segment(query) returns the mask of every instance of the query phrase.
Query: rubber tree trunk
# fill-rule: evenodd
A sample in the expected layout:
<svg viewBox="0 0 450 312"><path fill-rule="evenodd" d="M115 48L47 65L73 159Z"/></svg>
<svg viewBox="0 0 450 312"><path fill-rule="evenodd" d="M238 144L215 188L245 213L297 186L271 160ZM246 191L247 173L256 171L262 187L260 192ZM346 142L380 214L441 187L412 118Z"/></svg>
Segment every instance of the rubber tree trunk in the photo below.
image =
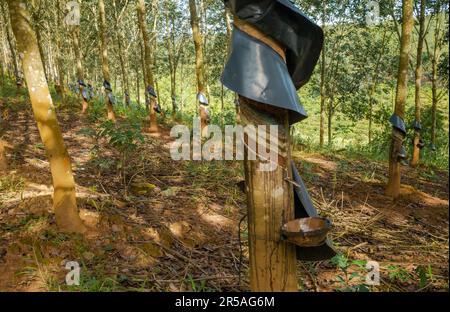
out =
<svg viewBox="0 0 450 312"><path fill-rule="evenodd" d="M136 85L137 101L139 106L141 104L140 91L140 76L139 69L140 68L136 67Z"/></svg>
<svg viewBox="0 0 450 312"><path fill-rule="evenodd" d="M19 70L18 66L18 62L16 54L15 46L14 45L10 27L8 22L7 19L6 11L3 3L1 3L3 22L4 22L6 35L7 40L11 55L14 71L14 75L17 83L20 82ZM16 85L19 87L22 85L18 84Z"/></svg>
<svg viewBox="0 0 450 312"><path fill-rule="evenodd" d="M62 24L62 20L63 18L61 13L62 11L61 1L57 1L57 27L56 40L56 44L58 51L56 52L58 75L58 92L63 102L65 101L65 81L64 60L63 49L62 38L64 31Z"/></svg>
<svg viewBox="0 0 450 312"><path fill-rule="evenodd" d="M395 109L395 114L404 120L405 112L405 105L407 96L408 74L408 68L411 49L411 40L412 30L414 22L413 17L413 5L412 0L403 0L403 18L401 42L400 59L398 73ZM401 178L401 165L398 159L398 156L401 150L404 139L405 139L403 133L394 128L392 135L392 139L390 148L389 167L389 179L386 190L386 194L394 199L398 198L400 194Z"/></svg>
<svg viewBox="0 0 450 312"><path fill-rule="evenodd" d="M296 268L296 250L295 245L289 244L281 239L282 235L281 230L283 224L295 219L293 186L287 180L292 180L290 127L287 111L250 100L239 95L240 107L240 123L244 126L254 126L258 130L258 126L265 125L268 130L272 124L278 126L278 164L275 170L271 171L261 170L262 161L263 157L256 157L257 160L251 160L250 153L256 153L246 149L244 164L245 171L248 214L248 226L250 265L250 286L252 291L261 292L298 291ZM281 51L281 57L285 59L283 49L275 42L254 27L235 18L235 23L241 30L273 47L275 51ZM246 134L245 141L247 146L256 146L251 143L257 137ZM267 142L266 146L272 149L276 147ZM266 135L267 141L270 135Z"/></svg>
<svg viewBox="0 0 450 312"><path fill-rule="evenodd" d="M425 0L421 0L420 5L419 27L419 31L417 53L417 59L415 73L415 119L416 123L420 124L421 120L421 85L422 87L423 57L424 40L425 32L425 18L426 2ZM414 167L418 166L420 159L420 148L421 134L420 129L415 129L415 132L413 142L413 157L411 162L411 166Z"/></svg>
<svg viewBox="0 0 450 312"><path fill-rule="evenodd" d="M138 22L143 41L144 54L145 80L145 88L151 87L155 88L155 84L152 66L153 62L152 58L153 54L146 21L146 15L145 0L137 0L137 8ZM150 132L159 132L158 128L156 112L155 113L154 107L156 103L156 99L150 95L148 108L150 117L150 124L148 130Z"/></svg>
<svg viewBox="0 0 450 312"><path fill-rule="evenodd" d="M144 94L145 106L148 112L149 110L149 105L150 105L148 97L148 92L145 91L146 87L147 80L145 64L145 60L144 49L142 44L141 41L139 45L140 47L140 51L142 68L143 76Z"/></svg>
<svg viewBox="0 0 450 312"><path fill-rule="evenodd" d="M8 168L8 164L6 156L6 142L4 141L0 138L0 176L2 176L4 172L6 172ZM1 123L1 119L0 121Z"/></svg>
<svg viewBox="0 0 450 312"><path fill-rule="evenodd" d="M224 12L224 16L226 25L227 37L227 56L230 52L232 36L232 17L230 11L231 10L227 7L225 7Z"/></svg>
<svg viewBox="0 0 450 312"><path fill-rule="evenodd" d="M117 15L116 0L112 2L114 8L115 24L115 32L118 50L120 66L121 70L122 78L122 83L124 94L125 103L127 106L129 105L130 89L128 73L127 64L126 60L127 58L126 54L123 48L123 38L120 26L119 16Z"/></svg>
<svg viewBox="0 0 450 312"><path fill-rule="evenodd" d="M197 82L197 93L203 93L206 97L207 93L206 84L204 70L204 65L203 42L202 37L199 26L199 20L197 12L196 1L194 0L189 0L190 18L192 30L195 49L195 63ZM201 127L202 129L207 126L206 112L203 106L199 104L199 115L201 119Z"/></svg>
<svg viewBox="0 0 450 312"><path fill-rule="evenodd" d="M382 39L382 43L380 51L377 58L372 84L369 96L369 112L368 117L369 121L368 132L368 138L369 144L372 143L373 133L373 111L375 95L376 90L378 85L379 77L379 67L381 66L381 62L383 55L384 57L386 47L387 45L387 28L385 28Z"/></svg>
<svg viewBox="0 0 450 312"><path fill-rule="evenodd" d="M325 129L326 101L325 83L326 75L326 42L324 42L321 54L321 58L320 87L320 119L319 140L319 144L321 148L324 146ZM322 3L322 28L325 32L326 16L326 4L324 0Z"/></svg>
<svg viewBox="0 0 450 312"><path fill-rule="evenodd" d="M54 190L53 201L53 206L58 227L65 232L83 232L86 230L79 216L77 208L75 192L75 183L71 167L70 158L64 143L63 139L45 77L42 61L40 55L36 37L30 25L30 16L26 9L26 5L24 1L16 0L8 0L11 22L16 39L19 52L21 56L22 65L34 115L50 164Z"/></svg>
<svg viewBox="0 0 450 312"><path fill-rule="evenodd" d="M434 36L434 47L432 55L432 76L431 80L432 86L432 118L431 141L432 147L436 149L437 113L437 108L439 100L438 83L438 67L441 54L442 43L441 42L442 38L441 35L442 27L441 29L442 24L441 9L438 3L437 5L437 9L434 13L436 21L435 31Z"/></svg>
<svg viewBox="0 0 450 312"><path fill-rule="evenodd" d="M83 81L84 79L84 71L82 65L82 54L80 44L80 28L79 24L74 26L70 26L74 28L72 30L73 48L76 60L76 72L78 81ZM88 114L87 113L87 112L89 105L87 100L83 97L83 93L84 87L81 85L79 85L79 91L82 101L82 115Z"/></svg>
<svg viewBox="0 0 450 312"><path fill-rule="evenodd" d="M169 65L170 77L170 86L172 106L172 113L173 119L177 113L176 92L176 75L178 59L178 56L174 55L176 54L175 31L175 27L174 14L170 12L171 8L168 1L166 0L164 4L166 9L165 17L168 30L168 36L166 40Z"/></svg>
<svg viewBox="0 0 450 312"><path fill-rule="evenodd" d="M104 81L110 83L110 76L108 56L108 40L106 32L106 24L105 9L105 5L103 0L98 0L99 18L99 28L101 40L101 53L102 69L103 77ZM105 88L105 101L107 109L107 118L112 121L116 121L116 118L114 110L112 101L110 100L110 96L112 96L112 91Z"/></svg>

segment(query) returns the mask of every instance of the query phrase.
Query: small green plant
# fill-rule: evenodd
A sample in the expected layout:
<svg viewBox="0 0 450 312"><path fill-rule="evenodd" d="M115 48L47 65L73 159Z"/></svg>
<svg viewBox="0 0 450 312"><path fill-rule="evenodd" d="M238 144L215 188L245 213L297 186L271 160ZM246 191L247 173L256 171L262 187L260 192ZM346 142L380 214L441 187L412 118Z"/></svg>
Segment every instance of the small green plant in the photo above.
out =
<svg viewBox="0 0 450 312"><path fill-rule="evenodd" d="M190 284L191 288L193 292L212 292L213 290L206 286L206 281L204 280L197 281L193 279L194 278L190 275L188 275L188 281Z"/></svg>
<svg viewBox="0 0 450 312"><path fill-rule="evenodd" d="M419 287L422 289L426 287L429 283L433 281L433 274L431 266L432 265L428 265L428 267L421 266L417 267L416 272L417 276L418 274L419 282Z"/></svg>
<svg viewBox="0 0 450 312"><path fill-rule="evenodd" d="M25 181L23 178L13 175L9 176L5 176L0 178L0 192L18 192L22 191L25 187Z"/></svg>
<svg viewBox="0 0 450 312"><path fill-rule="evenodd" d="M350 261L346 256L342 254L337 254L331 261L332 264L337 266L337 268L341 270L342 274L337 276L337 281L343 286L336 291L345 292L369 292L370 290L368 286L363 283L355 284L353 283L363 280L366 273L366 267L367 261L363 260L356 260ZM350 273L352 267L353 271Z"/></svg>
<svg viewBox="0 0 450 312"><path fill-rule="evenodd" d="M400 282L404 283L412 279L412 275L404 268L401 267L397 265L391 265L387 267L389 279L395 282Z"/></svg>

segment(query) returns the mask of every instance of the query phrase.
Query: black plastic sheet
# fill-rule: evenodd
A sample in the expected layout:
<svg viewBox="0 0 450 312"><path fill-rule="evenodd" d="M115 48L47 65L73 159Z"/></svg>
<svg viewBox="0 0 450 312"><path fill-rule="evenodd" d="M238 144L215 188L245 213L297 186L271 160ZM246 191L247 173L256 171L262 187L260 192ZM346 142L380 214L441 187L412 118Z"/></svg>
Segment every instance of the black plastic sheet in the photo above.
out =
<svg viewBox="0 0 450 312"><path fill-rule="evenodd" d="M152 86L148 86L147 89L147 93L151 96L155 98L157 98L157 95L153 87Z"/></svg>
<svg viewBox="0 0 450 312"><path fill-rule="evenodd" d="M307 114L300 102L296 89L289 74L285 63L281 56L266 44L254 38L235 27L233 34L231 51L222 75L222 83L229 89L245 97L255 101L288 110L290 125L307 118Z"/></svg>
<svg viewBox="0 0 450 312"><path fill-rule="evenodd" d="M297 90L309 80L318 61L323 46L324 36L322 29L302 13L297 7L287 0L224 0L225 4L229 7L232 13L236 15L241 19L255 26L263 32L283 44L286 48L286 56L288 71Z"/></svg>
<svg viewBox="0 0 450 312"><path fill-rule="evenodd" d="M395 114L391 116L390 120L389 120L393 127L399 131L405 136L407 135L406 126L404 120L399 116Z"/></svg>

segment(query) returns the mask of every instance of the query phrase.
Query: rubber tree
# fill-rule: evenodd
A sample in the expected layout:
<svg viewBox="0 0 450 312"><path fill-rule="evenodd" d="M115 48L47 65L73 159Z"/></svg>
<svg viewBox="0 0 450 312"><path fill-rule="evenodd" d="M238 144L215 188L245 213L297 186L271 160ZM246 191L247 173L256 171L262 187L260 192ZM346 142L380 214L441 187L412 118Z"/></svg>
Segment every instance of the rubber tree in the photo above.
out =
<svg viewBox="0 0 450 312"><path fill-rule="evenodd" d="M183 50L185 34L182 28L183 26L178 23L176 7L177 6L167 0L164 2L165 12L165 19L166 27L167 31L165 40L167 49L168 56L170 77L171 81L170 88L171 92L172 108L172 114L174 117L178 110L177 103L177 94L176 90L177 82L177 72L180 59ZM177 31L181 32L181 38L177 38Z"/></svg>
<svg viewBox="0 0 450 312"><path fill-rule="evenodd" d="M297 260L314 261L324 260L334 256L334 252L326 239L321 239L315 244L308 245L286 239L286 230L290 224L320 219L303 182L292 160L291 126L307 118L307 114L300 102L297 91L309 81L320 56L323 43L323 30L302 13L291 3L286 4L283 0L277 0L272 6L270 2L229 0L225 2L234 16L234 26L231 50L220 81L229 89L238 94L238 120L243 128L241 134L237 135L236 141L243 141L244 151L245 191L247 195L248 229L250 273L250 287L252 291L298 291L296 268ZM252 18L257 14L262 17L258 19Z"/></svg>
<svg viewBox="0 0 450 312"><path fill-rule="evenodd" d="M106 22L105 5L103 0L98 0L99 20L99 29L101 41L101 52L102 70L104 82L103 84L105 89L105 101L107 109L107 118L112 121L116 121L116 118L113 105L115 104L114 96L113 95L110 80L110 75L108 55L108 40L106 28L107 27Z"/></svg>
<svg viewBox="0 0 450 312"><path fill-rule="evenodd" d="M195 0L189 0L190 19L195 49L195 63L197 83L197 99L205 98L207 93L204 66L203 39L200 31L199 22L199 18L197 12L197 6ZM208 112L206 107L199 102L199 115L201 119L201 128L204 129L208 123Z"/></svg>
<svg viewBox="0 0 450 312"><path fill-rule="evenodd" d="M326 97L326 65L327 61L326 56L326 45L324 44L321 55L321 60L320 64L321 68L320 73L320 115L319 138L319 144L321 148L324 146L325 134ZM322 7L321 17L322 21L322 28L325 32L326 21L327 15L327 10L326 1L322 1L321 5Z"/></svg>
<svg viewBox="0 0 450 312"><path fill-rule="evenodd" d="M64 53L63 35L65 32L63 25L63 13L62 15L64 5L64 1L56 1L56 12L57 10L56 16L57 22L56 20L57 30L55 35L56 41L56 46L58 50L56 56L57 60L58 78L58 85L57 90L63 102L65 98L65 81L64 58Z"/></svg>
<svg viewBox="0 0 450 312"><path fill-rule="evenodd" d="M146 94L148 94L148 107L150 118L150 124L147 130L150 132L159 132L158 128L157 117L155 109L157 102L156 103L155 83L152 65L153 65L153 55L151 42L148 31L147 26L145 0L137 0L137 12L139 28L142 36L143 42L144 65L145 69L144 73L145 81Z"/></svg>
<svg viewBox="0 0 450 312"><path fill-rule="evenodd" d="M431 17L433 20L434 25L433 42L434 47L431 47L426 38L425 42L427 47L427 52L431 59L431 74L432 96L432 100L431 117L432 121L431 130L431 148L434 152L436 150L437 126L437 116L438 104L445 95L447 90L444 87L440 92L439 89L440 80L439 75L439 65L444 51L444 42L443 38L445 34L444 28L445 18L443 10L443 5L445 5L445 1L438 0L432 3L432 10Z"/></svg>
<svg viewBox="0 0 450 312"><path fill-rule="evenodd" d="M10 25L7 19L7 15L5 7L5 2L2 1L1 6L2 12L3 22L5 26L5 31L7 40L11 55L14 70L14 74L18 88L19 87L21 86L21 81L20 72L18 66L18 62L16 52L16 48L13 41L13 37Z"/></svg>
<svg viewBox="0 0 450 312"><path fill-rule="evenodd" d="M406 136L406 130L404 125L405 111L405 107L408 90L408 77L409 61L411 49L411 43L412 31L414 23L413 16L413 0L403 0L402 27L401 37L400 56L398 71L396 97L394 114L391 120L393 124L392 141L391 139L389 158L389 179L386 190L386 194L394 199L398 198L400 194L401 178L401 160L405 158L403 143Z"/></svg>
<svg viewBox="0 0 450 312"><path fill-rule="evenodd" d="M420 151L423 145L421 138L421 90L422 83L423 63L423 54L425 34L426 4L426 0L421 0L420 3L419 21L419 25L417 51L417 56L415 72L415 120L414 127L413 150L413 156L411 162L411 166L415 167L418 166L420 159Z"/></svg>
<svg viewBox="0 0 450 312"><path fill-rule="evenodd" d="M86 85L84 82L84 71L82 63L83 56L82 54L80 40L80 25L76 23L70 26L72 28L71 30L73 49L75 55L76 63L76 74L78 81L79 91L82 101L82 110L81 114L86 115L89 107L88 98L86 95ZM81 4L80 0L76 1L81 11Z"/></svg>
<svg viewBox="0 0 450 312"><path fill-rule="evenodd" d="M86 230L79 216L76 202L75 183L72 171L70 158L66 148L56 115L55 110L46 80L42 62L36 37L30 23L30 16L27 10L25 1L17 0L8 0L9 10L12 28L16 39L21 61L33 111L37 126L49 160L53 183L54 190L53 199L53 207L57 224L60 230L66 232L76 232L80 233Z"/></svg>
<svg viewBox="0 0 450 312"><path fill-rule="evenodd" d="M124 94L125 104L128 106L130 103L130 88L128 72L127 63L127 55L125 50L123 47L124 41L122 33L122 28L120 27L122 18L122 12L118 14L116 0L113 0L112 3L114 11L114 16L115 24L114 22L115 37L116 41L122 78L122 83ZM124 10L126 7L124 5Z"/></svg>
<svg viewBox="0 0 450 312"><path fill-rule="evenodd" d="M250 284L252 291L297 291L296 268L296 253L295 246L278 240L281 235L281 229L279 225L294 218L294 202L293 191L289 183L284 180L286 166L291 163L290 135L287 111L279 109L268 109L266 105L246 98L239 94L240 112L240 121L243 126L252 126L257 127L261 125L269 126L274 125L279 125L278 144L281 150L278 156L280 163L275 171L260 171L261 161L248 161L251 157L247 154L244 163L247 191L248 213L250 256ZM264 37L254 28L247 27L247 32L258 38ZM279 51L284 50L273 40L264 40ZM282 195L275 197L271 191L275 189L283 190ZM246 139L247 146L252 139L249 135ZM244 29L242 21L239 29ZM239 19L235 18L235 25ZM280 52L282 57L286 56Z"/></svg>

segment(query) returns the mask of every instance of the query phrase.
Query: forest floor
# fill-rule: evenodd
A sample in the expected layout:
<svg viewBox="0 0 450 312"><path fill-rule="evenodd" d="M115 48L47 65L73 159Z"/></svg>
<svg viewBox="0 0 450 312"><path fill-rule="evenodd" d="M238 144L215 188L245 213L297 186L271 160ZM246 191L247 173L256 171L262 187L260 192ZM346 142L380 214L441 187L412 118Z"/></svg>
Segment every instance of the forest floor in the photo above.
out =
<svg viewBox="0 0 450 312"><path fill-rule="evenodd" d="M245 196L236 185L242 178L241 164L230 162L177 162L170 160L169 149L171 139L165 127L159 136L145 134L145 140L128 160L125 181L117 164L121 156L103 140L99 141L99 153L93 155L94 139L79 134L83 128L97 126L67 109L61 109L58 116L74 168L80 214L90 230L86 236L58 233L52 211L52 187L49 166L29 105L17 98L0 101L0 109L6 122L1 139L5 141L8 170L0 175L0 291L233 291L248 290L248 253L245 221ZM361 290L367 276L366 261L379 262L382 285L368 287L373 291L448 291L449 269L449 181L448 172L422 167L415 169L404 167L402 197L395 202L383 195L388 165L363 159L294 152L294 158L321 214L330 217L335 225L331 236L340 255L333 260L314 263L298 263L299 284L301 291ZM65 266L68 261L77 261L81 267L81 286L66 286L65 277L68 272Z"/></svg>

